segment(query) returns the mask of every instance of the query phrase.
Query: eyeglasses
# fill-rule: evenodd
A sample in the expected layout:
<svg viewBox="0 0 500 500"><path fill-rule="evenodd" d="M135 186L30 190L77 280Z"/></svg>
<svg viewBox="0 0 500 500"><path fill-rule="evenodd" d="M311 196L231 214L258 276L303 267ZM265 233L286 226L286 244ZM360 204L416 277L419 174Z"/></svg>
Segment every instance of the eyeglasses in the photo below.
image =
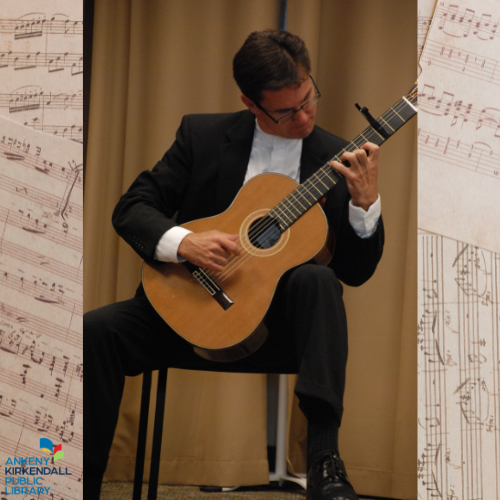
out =
<svg viewBox="0 0 500 500"><path fill-rule="evenodd" d="M294 109L284 114L277 118L273 117L271 113L258 104L255 105L277 124L281 124L289 121L294 118L296 114L300 112L301 110L305 111L311 108L318 100L322 96L316 85L311 75L309 75L314 86L316 92L314 96L310 99L301 105L298 109Z"/></svg>

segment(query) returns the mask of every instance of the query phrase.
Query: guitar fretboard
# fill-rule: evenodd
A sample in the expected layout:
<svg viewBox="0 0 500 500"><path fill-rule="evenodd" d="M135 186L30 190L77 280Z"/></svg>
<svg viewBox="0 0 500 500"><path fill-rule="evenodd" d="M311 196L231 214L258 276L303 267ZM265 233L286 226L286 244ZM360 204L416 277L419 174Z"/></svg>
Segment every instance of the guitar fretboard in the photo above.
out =
<svg viewBox="0 0 500 500"><path fill-rule="evenodd" d="M327 163L305 181L270 211L269 213L279 224L282 231L287 229L326 194L343 176ZM415 87L409 95L402 98L376 120L382 133L370 125L343 149L331 159L340 162L344 152L352 152L369 142L380 146L417 113L417 93Z"/></svg>

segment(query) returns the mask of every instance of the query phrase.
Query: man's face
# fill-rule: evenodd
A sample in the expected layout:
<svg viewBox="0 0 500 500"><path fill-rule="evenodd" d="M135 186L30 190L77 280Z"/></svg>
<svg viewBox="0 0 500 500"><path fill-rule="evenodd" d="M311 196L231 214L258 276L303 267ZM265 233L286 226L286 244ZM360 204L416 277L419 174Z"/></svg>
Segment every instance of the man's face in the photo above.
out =
<svg viewBox="0 0 500 500"><path fill-rule="evenodd" d="M305 110L298 111L291 120L284 122L286 123L277 124L251 101L244 96L241 97L243 101L256 116L258 122L261 129L265 132L269 134L291 139L302 139L308 136L314 128L316 111L316 104ZM315 90L311 78L304 74L305 78L300 87L296 88L286 87L276 91L264 90L262 94L263 98L259 104L263 108L274 117L277 119L284 114L293 110L297 110L307 101L315 95Z"/></svg>

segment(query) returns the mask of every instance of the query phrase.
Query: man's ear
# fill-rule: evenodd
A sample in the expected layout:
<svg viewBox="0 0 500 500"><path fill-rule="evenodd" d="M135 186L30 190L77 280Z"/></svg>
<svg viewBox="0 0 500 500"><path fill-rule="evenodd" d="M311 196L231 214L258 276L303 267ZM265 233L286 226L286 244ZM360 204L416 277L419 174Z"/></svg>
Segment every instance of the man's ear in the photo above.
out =
<svg viewBox="0 0 500 500"><path fill-rule="evenodd" d="M258 114L259 110L259 109L252 100L251 100L247 97L245 95L241 94L241 99L245 106L256 115Z"/></svg>

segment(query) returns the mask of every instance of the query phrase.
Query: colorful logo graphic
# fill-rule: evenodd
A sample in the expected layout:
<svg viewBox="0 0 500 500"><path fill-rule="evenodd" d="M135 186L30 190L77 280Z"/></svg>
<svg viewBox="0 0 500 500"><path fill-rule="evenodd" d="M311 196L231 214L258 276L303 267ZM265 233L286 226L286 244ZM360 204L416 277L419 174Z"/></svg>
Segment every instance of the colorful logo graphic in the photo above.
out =
<svg viewBox="0 0 500 500"><path fill-rule="evenodd" d="M53 456L54 461L64 458L64 452L62 449L62 443L54 447L53 443L50 439L44 438L40 438L40 449L49 453Z"/></svg>

